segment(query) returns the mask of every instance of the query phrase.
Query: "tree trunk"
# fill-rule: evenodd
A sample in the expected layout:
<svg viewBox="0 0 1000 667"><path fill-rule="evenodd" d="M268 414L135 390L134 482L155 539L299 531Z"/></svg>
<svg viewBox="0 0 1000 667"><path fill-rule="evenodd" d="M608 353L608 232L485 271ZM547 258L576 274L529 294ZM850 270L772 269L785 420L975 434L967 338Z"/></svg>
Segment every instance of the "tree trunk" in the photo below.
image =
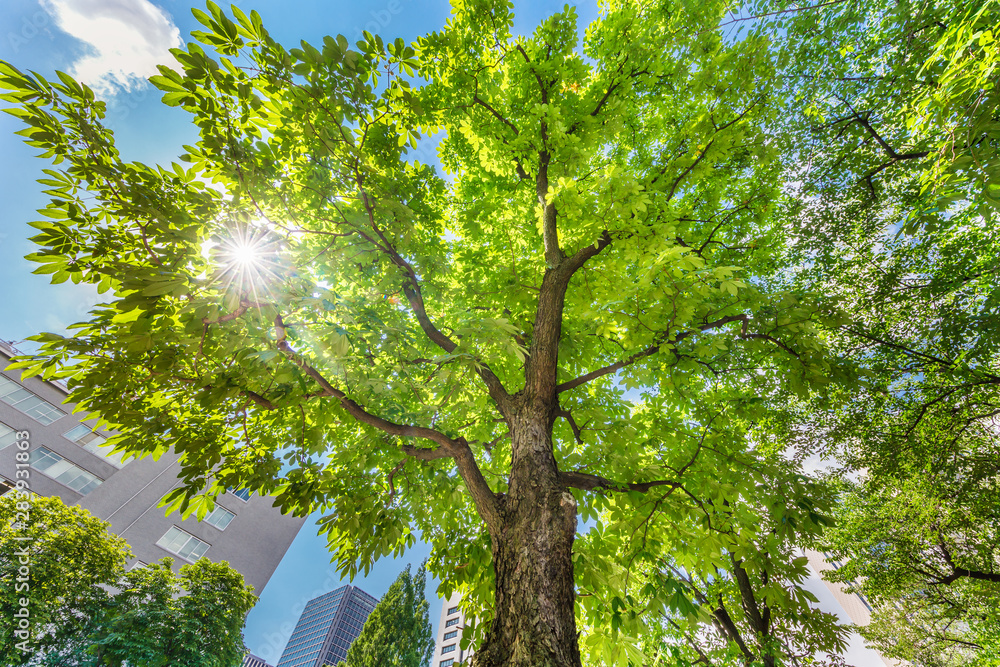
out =
<svg viewBox="0 0 1000 667"><path fill-rule="evenodd" d="M575 598L572 555L577 519L575 499L565 486L560 483L552 446L552 416L535 415L510 419L513 457L509 494L501 500L499 525L490 526L495 577L495 595L494 618L484 641L471 660L473 667L577 667L581 665L575 621Z"/></svg>

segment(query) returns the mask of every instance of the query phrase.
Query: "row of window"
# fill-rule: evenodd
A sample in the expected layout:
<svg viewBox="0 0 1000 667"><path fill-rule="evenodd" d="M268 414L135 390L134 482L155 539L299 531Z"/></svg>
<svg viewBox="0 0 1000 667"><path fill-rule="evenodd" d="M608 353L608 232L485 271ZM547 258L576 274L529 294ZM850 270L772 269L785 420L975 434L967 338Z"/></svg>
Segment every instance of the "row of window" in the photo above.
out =
<svg viewBox="0 0 1000 667"><path fill-rule="evenodd" d="M95 475L75 465L59 455L44 447L36 447L30 453L29 462L32 467L44 473L58 482L81 494L85 495L101 484L103 480Z"/></svg>
<svg viewBox="0 0 1000 667"><path fill-rule="evenodd" d="M171 526L165 534L157 541L157 545L189 561L194 562L201 558L211 545L201 540L175 526Z"/></svg>
<svg viewBox="0 0 1000 667"><path fill-rule="evenodd" d="M447 654L454 653L457 647L457 642L442 646L441 651L442 656ZM446 620L445 627L453 627L458 625L461 620L460 615ZM449 667L455 664L455 659L450 657L441 660L438 664L438 667ZM447 632L443 636L443 640L456 639L458 634L458 628ZM459 613L458 605L448 608L447 615L450 616Z"/></svg>
<svg viewBox="0 0 1000 667"><path fill-rule="evenodd" d="M108 462L118 468L122 467L126 464L122 461L123 453L113 453L113 447L105 445L106 438L97 434L88 425L80 424L63 435L68 439L80 445L83 449L103 458ZM16 430L0 421L0 451L11 445L16 441Z"/></svg>
<svg viewBox="0 0 1000 667"><path fill-rule="evenodd" d="M0 374L0 400L28 415L43 425L48 425L65 416L65 412L26 389L12 379Z"/></svg>
<svg viewBox="0 0 1000 667"><path fill-rule="evenodd" d="M0 400L25 413L43 425L49 425L67 414L64 411L34 394L6 376L0 375ZM68 439L78 444L84 449L101 457L119 469L124 466L123 453L113 453L113 447L104 445L107 439L96 433L86 424L79 424L63 435ZM4 424L0 424L0 450L13 443L13 429Z"/></svg>
<svg viewBox="0 0 1000 667"><path fill-rule="evenodd" d="M83 449L103 458L109 463L117 468L121 468L125 465L123 452L114 453L112 445L105 445L106 438L98 434L85 424L80 424L63 435L68 439L80 445Z"/></svg>
<svg viewBox="0 0 1000 667"><path fill-rule="evenodd" d="M313 645L318 639L324 641L329 628L324 627L320 627L308 633L289 639L287 646L285 650L298 650Z"/></svg>

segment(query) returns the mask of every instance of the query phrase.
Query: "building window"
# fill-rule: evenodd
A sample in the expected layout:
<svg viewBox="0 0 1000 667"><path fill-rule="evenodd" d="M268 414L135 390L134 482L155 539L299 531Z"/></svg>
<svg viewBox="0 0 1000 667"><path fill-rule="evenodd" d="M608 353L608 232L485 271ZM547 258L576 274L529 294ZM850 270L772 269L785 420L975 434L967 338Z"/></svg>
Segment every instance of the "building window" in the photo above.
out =
<svg viewBox="0 0 1000 667"><path fill-rule="evenodd" d="M4 449L17 441L16 432L15 430L4 423L0 422L0 450Z"/></svg>
<svg viewBox="0 0 1000 667"><path fill-rule="evenodd" d="M80 445L83 449L103 458L109 463L118 468L122 468L125 464L122 460L124 453L115 453L112 446L105 445L106 438L96 433L88 426L81 424L63 435L68 439Z"/></svg>
<svg viewBox="0 0 1000 667"><path fill-rule="evenodd" d="M443 647L442 648L441 653L444 654L454 652L456 646L455 644L451 644Z"/></svg>
<svg viewBox="0 0 1000 667"><path fill-rule="evenodd" d="M460 619L456 617L457 618L448 619L446 622L445 627L450 627L458 624L460 620Z"/></svg>
<svg viewBox="0 0 1000 667"><path fill-rule="evenodd" d="M223 507L216 505L215 509L207 515L203 521L212 525L220 530L224 530L229 524L235 516L235 514Z"/></svg>
<svg viewBox="0 0 1000 667"><path fill-rule="evenodd" d="M0 400L25 413L43 425L49 425L66 414L60 409L20 386L17 382L0 374Z"/></svg>
<svg viewBox="0 0 1000 667"><path fill-rule="evenodd" d="M148 564L140 560L136 560L128 569L130 571L134 569L139 568L146 567L147 565Z"/></svg>
<svg viewBox="0 0 1000 667"><path fill-rule="evenodd" d="M245 502L249 501L250 497L253 495L253 491L245 488L241 488L239 489L228 489L228 491Z"/></svg>
<svg viewBox="0 0 1000 667"><path fill-rule="evenodd" d="M203 556L210 546L209 544L195 537L175 526L171 526L165 534L157 543L157 545L193 563Z"/></svg>
<svg viewBox="0 0 1000 667"><path fill-rule="evenodd" d="M3 477L0 477L0 497L12 491L16 488L13 482Z"/></svg>
<svg viewBox="0 0 1000 667"><path fill-rule="evenodd" d="M457 637L457 630L453 630L444 634L443 639L444 640L452 639L456 637Z"/></svg>
<svg viewBox="0 0 1000 667"><path fill-rule="evenodd" d="M456 606L448 609L447 615L451 615L457 613L458 611L458 607Z"/></svg>
<svg viewBox="0 0 1000 667"><path fill-rule="evenodd" d="M48 476L83 495L88 493L101 484L103 480L71 463L59 455L43 447L38 447L31 451L29 460L31 467L42 472Z"/></svg>
<svg viewBox="0 0 1000 667"><path fill-rule="evenodd" d="M454 664L454 659L450 658L443 660L439 662L439 667L449 667Z"/></svg>

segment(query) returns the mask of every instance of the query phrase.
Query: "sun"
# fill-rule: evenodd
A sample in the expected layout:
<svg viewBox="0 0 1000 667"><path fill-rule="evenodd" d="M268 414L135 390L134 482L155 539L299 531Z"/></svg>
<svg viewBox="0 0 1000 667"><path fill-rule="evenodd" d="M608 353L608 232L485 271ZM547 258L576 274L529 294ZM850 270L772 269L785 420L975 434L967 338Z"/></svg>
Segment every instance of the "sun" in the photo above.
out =
<svg viewBox="0 0 1000 667"><path fill-rule="evenodd" d="M236 227L228 228L208 250L215 257L216 269L215 279L223 282L223 289L227 291L234 290L259 302L261 296L270 294L270 286L279 279L282 265L280 258L282 247L282 240L266 225L244 225Z"/></svg>
<svg viewBox="0 0 1000 667"><path fill-rule="evenodd" d="M260 243L248 243L238 242L231 245L233 246L227 251L233 263L246 267L250 267L263 264L264 258L264 254L261 252Z"/></svg>

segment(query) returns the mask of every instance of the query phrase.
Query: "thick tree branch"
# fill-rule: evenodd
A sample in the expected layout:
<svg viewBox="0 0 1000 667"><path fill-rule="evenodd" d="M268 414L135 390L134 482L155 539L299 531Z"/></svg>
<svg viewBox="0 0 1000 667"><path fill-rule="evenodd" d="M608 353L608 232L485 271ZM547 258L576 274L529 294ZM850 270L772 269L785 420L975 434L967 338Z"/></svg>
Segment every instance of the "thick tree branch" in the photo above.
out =
<svg viewBox="0 0 1000 667"><path fill-rule="evenodd" d="M525 367L525 388L529 397L540 400L551 408L555 406L550 400L555 397L558 362L558 350L562 329L562 320L566 294L570 281L577 270L611 243L610 235L606 230L595 244L583 248L564 260L559 250L560 262L554 267L549 267L544 274L536 308L534 330Z"/></svg>
<svg viewBox="0 0 1000 667"><path fill-rule="evenodd" d="M582 248L566 259L563 263L562 270L567 273L567 284L569 279L577 271L584 266L586 262L598 254L612 243L612 239L608 231L604 230L596 243Z"/></svg>
<svg viewBox="0 0 1000 667"><path fill-rule="evenodd" d="M345 392L334 386L314 367L290 346L286 337L286 327L279 314L274 320L275 334L278 349L321 387L325 395L337 398L343 409L357 421L398 437L427 439L439 446L427 449L404 445L400 448L403 453L421 460L431 460L450 457L454 459L461 475L473 497L481 517L488 523L498 521L499 516L496 498L485 479L466 440L462 437L452 438L441 432L431 428L396 423L373 414L347 396Z"/></svg>
<svg viewBox="0 0 1000 667"><path fill-rule="evenodd" d="M945 585L952 583L960 578L967 578L984 581L988 581L996 583L1000 583L1000 574L978 570L974 570L959 567L954 563L950 549L947 546L944 536L939 531L939 547L946 561L952 570L950 574L942 578L938 579L937 583Z"/></svg>
<svg viewBox="0 0 1000 667"><path fill-rule="evenodd" d="M549 187L548 174L549 153L542 151L539 155L539 167L536 179L536 196L542 211L542 223L544 254L546 265L549 269L557 269L564 257L559 245L557 223L557 211L555 205L547 200Z"/></svg>
<svg viewBox="0 0 1000 667"><path fill-rule="evenodd" d="M672 480L660 480L638 483L628 483L616 482L600 476L576 471L559 471L559 480L564 486L586 490L637 491L644 493L654 488L667 485L673 489L683 488L680 483Z"/></svg>
<svg viewBox="0 0 1000 667"><path fill-rule="evenodd" d="M727 636L737 644L745 659L752 661L755 657L749 649L740 632L738 627L729 614L724 605L721 593L718 597L718 607L713 610L713 615L718 622L718 627L723 635Z"/></svg>
<svg viewBox="0 0 1000 667"><path fill-rule="evenodd" d="M616 372L633 364L641 359L652 355L659 351L663 346L669 344L673 345L697 333L706 331L720 327L732 322L739 321L746 323L750 320L746 314L739 314L722 318L713 322L707 323L695 329L686 331L667 338L640 351L623 360L595 370L567 382L559 384L556 388L557 394L577 387L600 377Z"/></svg>
<svg viewBox="0 0 1000 667"><path fill-rule="evenodd" d="M562 410L557 413L560 417L565 418L569 424L572 430L577 443L581 445L585 444L582 438L582 433L580 428L577 424L570 411L568 410Z"/></svg>
<svg viewBox="0 0 1000 667"><path fill-rule="evenodd" d="M388 256L391 262L405 272L406 282L403 286L403 292L421 328L432 342L446 352L451 353L457 348L457 344L449 337L437 328L427 313L418 276L412 265L398 253L376 224L374 208L359 181L358 186L367 211L370 225L382 243L372 243ZM477 372L485 384L490 395L502 410L507 404L510 397L500 380L484 362L478 361Z"/></svg>
<svg viewBox="0 0 1000 667"><path fill-rule="evenodd" d="M865 116L857 112L849 102L843 100L853 114L856 122L864 128L867 132L882 148L889 157L894 161L906 160L926 157L930 151L917 151L905 153L898 153L874 128Z"/></svg>
<svg viewBox="0 0 1000 667"><path fill-rule="evenodd" d="M506 126L513 130L515 135L519 135L519 131L515 125L497 111L487 102L483 100L477 94L473 96L473 101L483 107L492 115Z"/></svg>

